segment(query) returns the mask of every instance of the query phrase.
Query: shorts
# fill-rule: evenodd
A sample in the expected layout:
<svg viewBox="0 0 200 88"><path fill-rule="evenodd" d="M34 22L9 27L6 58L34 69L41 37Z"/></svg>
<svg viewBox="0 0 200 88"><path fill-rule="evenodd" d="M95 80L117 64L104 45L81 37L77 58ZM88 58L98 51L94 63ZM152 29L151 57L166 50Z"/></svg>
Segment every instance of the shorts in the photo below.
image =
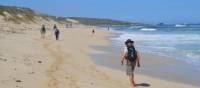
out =
<svg viewBox="0 0 200 88"><path fill-rule="evenodd" d="M132 62L128 60L127 59L126 68L126 74L129 75L133 75L136 63L136 61Z"/></svg>

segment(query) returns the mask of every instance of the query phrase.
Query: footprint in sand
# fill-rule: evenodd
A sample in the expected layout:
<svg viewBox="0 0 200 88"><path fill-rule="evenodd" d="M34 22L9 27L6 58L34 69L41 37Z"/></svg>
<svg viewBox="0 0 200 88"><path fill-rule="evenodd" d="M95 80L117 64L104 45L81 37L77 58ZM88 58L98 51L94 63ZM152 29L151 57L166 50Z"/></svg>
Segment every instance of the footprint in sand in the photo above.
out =
<svg viewBox="0 0 200 88"><path fill-rule="evenodd" d="M47 72L47 76L49 77L49 81L48 86L50 88L59 88L59 87L62 82L59 81L59 78L67 78L65 79L69 81L69 82L67 86L67 87L74 88L79 88L76 84L76 80L73 79L72 76L64 77L64 75L58 74L63 71L59 69L61 68L65 58L64 55L64 53L60 50L60 46L57 45L57 46L53 43L51 43L47 41L46 40L43 44L44 49L52 55L55 59L54 63L51 65ZM54 47L57 49L55 50L50 47L53 46L54 44ZM65 84L64 82L63 84Z"/></svg>

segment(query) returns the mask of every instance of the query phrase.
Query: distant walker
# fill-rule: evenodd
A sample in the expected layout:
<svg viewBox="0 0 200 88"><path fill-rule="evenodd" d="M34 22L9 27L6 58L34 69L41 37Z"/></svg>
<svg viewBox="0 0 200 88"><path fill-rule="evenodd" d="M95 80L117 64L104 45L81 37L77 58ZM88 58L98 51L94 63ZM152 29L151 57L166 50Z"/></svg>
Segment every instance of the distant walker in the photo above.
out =
<svg viewBox="0 0 200 88"><path fill-rule="evenodd" d="M54 31L55 29L54 35L55 33L56 40L59 40L60 31L59 30L57 27L57 26L54 25Z"/></svg>
<svg viewBox="0 0 200 88"><path fill-rule="evenodd" d="M41 38L44 39L45 38L46 30L45 25L42 25L42 27L40 31L41 33Z"/></svg>
<svg viewBox="0 0 200 88"><path fill-rule="evenodd" d="M95 30L93 28L92 33L93 34L95 34Z"/></svg>

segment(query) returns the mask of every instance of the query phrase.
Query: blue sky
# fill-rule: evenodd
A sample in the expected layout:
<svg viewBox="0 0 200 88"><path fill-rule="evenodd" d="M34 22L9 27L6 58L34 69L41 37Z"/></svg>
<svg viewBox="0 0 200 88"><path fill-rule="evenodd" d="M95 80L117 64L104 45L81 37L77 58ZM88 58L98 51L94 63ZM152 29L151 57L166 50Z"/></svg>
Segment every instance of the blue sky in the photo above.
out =
<svg viewBox="0 0 200 88"><path fill-rule="evenodd" d="M134 22L153 23L157 23L161 22L168 23L185 23L194 22L192 23L200 22L200 0L0 0L0 4L3 5L9 5L22 6L29 7L35 10L52 15L61 16L72 16L87 17L108 18L121 20L125 20Z"/></svg>

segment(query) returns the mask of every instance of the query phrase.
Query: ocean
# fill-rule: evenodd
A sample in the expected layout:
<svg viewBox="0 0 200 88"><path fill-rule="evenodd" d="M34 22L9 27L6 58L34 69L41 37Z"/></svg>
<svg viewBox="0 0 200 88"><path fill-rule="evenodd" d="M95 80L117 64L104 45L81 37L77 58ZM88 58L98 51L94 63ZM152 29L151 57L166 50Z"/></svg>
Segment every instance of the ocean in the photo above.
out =
<svg viewBox="0 0 200 88"><path fill-rule="evenodd" d="M199 82L200 82L199 76L200 72L200 26L189 26L185 27L181 26L175 27L171 26L159 27L141 27L119 26L114 26L110 27L110 30L112 34L108 37L109 42L110 40L110 45L106 46L93 46L93 48L97 49L97 50L106 52L107 53L97 54L92 54L91 56L93 61L98 64L101 65L105 66L118 70L125 71L125 66L121 66L120 61L123 48L124 46L125 48L124 41L125 41L130 38L131 39L135 41L135 45L137 50L142 53L141 54L141 67L136 69L135 73L150 76L169 81L173 81L188 84L199 86L200 86ZM106 30L107 30L107 27L103 26L99 26L102 28Z"/></svg>
<svg viewBox="0 0 200 88"><path fill-rule="evenodd" d="M178 60L180 60L192 65L200 67L200 26L177 27L171 27L173 26L165 27L150 27L152 28L144 27L134 27L118 26L114 26L116 27L112 27L112 31L117 33L119 34L118 37L115 37L110 40L114 40L116 44L116 46L121 46L123 45L125 40L130 38L130 39L134 40L136 44L135 45L140 52L143 52L157 55L174 58Z"/></svg>

